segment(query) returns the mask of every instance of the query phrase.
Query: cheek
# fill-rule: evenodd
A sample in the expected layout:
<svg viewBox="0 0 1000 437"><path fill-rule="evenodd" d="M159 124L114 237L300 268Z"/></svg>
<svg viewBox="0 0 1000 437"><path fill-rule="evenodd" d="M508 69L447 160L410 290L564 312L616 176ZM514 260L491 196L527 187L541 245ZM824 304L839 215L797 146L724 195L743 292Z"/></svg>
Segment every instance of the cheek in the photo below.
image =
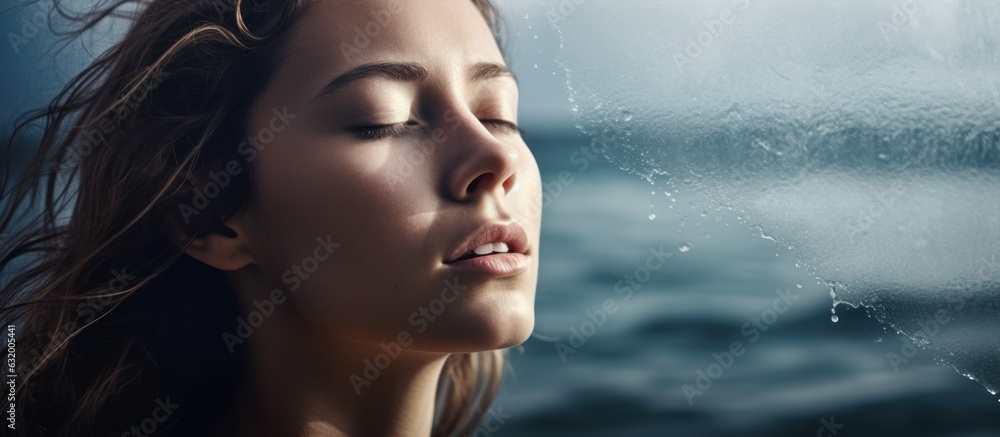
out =
<svg viewBox="0 0 1000 437"><path fill-rule="evenodd" d="M365 145L312 144L307 146L295 146L273 152L259 159L257 185L262 215L267 219L266 228L280 232L309 232L333 233L336 239L367 239L369 247L374 243L371 238L388 238L387 231L403 230L416 225L413 219L425 211L433 211L436 206L428 181L413 177L403 180L395 176L399 171L398 159L389 146ZM360 250L364 245L354 248Z"/></svg>
<svg viewBox="0 0 1000 437"><path fill-rule="evenodd" d="M272 155L262 155L258 161L257 186L262 241L258 250L262 252L261 269L266 278L288 292L293 308L307 320L346 336L370 335L379 330L395 336L414 308L418 307L425 283L430 283L438 248L428 236L440 207L427 171L412 162L386 152L385 148L374 145L331 151L331 146L291 147L281 150L275 147ZM327 239L339 245L330 258L319 263L309 262L319 242ZM409 173L401 173L401 163L410 163Z"/></svg>

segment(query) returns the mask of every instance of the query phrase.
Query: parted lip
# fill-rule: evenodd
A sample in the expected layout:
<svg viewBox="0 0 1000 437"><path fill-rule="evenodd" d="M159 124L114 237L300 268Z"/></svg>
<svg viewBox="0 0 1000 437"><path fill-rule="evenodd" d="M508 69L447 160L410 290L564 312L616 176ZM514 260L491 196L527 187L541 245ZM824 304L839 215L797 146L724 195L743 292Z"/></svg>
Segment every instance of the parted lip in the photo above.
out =
<svg viewBox="0 0 1000 437"><path fill-rule="evenodd" d="M495 243L500 242L508 245L508 253L517 253L524 254L528 248L528 241L526 233L521 225L516 222L509 222L507 223L491 223L482 226L465 238L462 243L458 244L455 248L445 259L445 263L451 263L466 254L472 251L477 247L490 243Z"/></svg>

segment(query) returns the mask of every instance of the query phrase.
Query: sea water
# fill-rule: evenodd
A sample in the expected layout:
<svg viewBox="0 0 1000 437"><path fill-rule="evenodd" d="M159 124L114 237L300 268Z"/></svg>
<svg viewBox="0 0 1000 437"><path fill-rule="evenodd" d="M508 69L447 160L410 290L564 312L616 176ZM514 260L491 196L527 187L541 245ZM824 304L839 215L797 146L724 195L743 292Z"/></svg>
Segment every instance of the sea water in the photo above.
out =
<svg viewBox="0 0 1000 437"><path fill-rule="evenodd" d="M868 0L807 2L795 1L714 0L662 2L555 2L549 18L562 37L560 56L577 125L616 166L650 181L654 190L704 194L706 207L731 216L794 253L796 262L825 285L833 299L829 319L836 322L841 307L861 307L891 330L904 334L911 342L889 357L900 366L921 349L996 394L1000 380L1000 152L1000 6L993 1L910 1Z"/></svg>

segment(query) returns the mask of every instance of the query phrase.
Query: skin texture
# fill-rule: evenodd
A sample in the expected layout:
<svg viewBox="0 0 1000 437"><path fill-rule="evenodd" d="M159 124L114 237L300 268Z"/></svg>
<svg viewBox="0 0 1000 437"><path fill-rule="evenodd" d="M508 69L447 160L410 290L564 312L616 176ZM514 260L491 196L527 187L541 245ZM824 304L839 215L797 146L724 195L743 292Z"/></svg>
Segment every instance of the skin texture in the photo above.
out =
<svg viewBox="0 0 1000 437"><path fill-rule="evenodd" d="M268 128L274 135L257 135L262 148L241 165L255 172L255 191L246 209L225 223L236 235L211 234L192 243L186 253L229 274L246 315L278 289L286 297L240 347L246 347L250 363L245 382L222 428L248 435L429 435L437 380L448 354L506 348L525 341L533 330L542 186L536 161L517 131L503 122L516 123L517 83L506 73L472 79L476 64L505 62L482 15L471 2L449 0L356 2L328 0L311 4L292 30L286 59L250 110L250 135ZM479 272L459 272L442 262L465 239L484 224L518 222L528 234L528 271L499 279ZM376 77L360 78L314 100L328 82L360 65L378 62L413 63L426 71L426 76L415 81ZM359 388L350 375L364 376L365 360L372 360L402 333L413 341L373 380ZM407 123L390 138L361 139L352 127ZM452 283L462 292L437 316L420 313ZM380 31L372 37L358 38L365 25ZM339 245L329 253L317 240Z"/></svg>

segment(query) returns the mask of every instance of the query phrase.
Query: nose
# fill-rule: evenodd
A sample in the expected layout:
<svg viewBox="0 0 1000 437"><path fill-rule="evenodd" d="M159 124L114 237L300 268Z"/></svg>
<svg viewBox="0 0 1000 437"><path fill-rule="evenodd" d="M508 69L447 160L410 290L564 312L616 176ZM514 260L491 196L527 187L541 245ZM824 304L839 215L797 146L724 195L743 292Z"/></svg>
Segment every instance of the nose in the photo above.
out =
<svg viewBox="0 0 1000 437"><path fill-rule="evenodd" d="M513 146L498 140L473 114L465 114L454 118L453 137L450 141L451 163L448 184L449 197L456 201L464 202L493 193L502 198L513 189L517 182L517 165L520 158L518 150Z"/></svg>

